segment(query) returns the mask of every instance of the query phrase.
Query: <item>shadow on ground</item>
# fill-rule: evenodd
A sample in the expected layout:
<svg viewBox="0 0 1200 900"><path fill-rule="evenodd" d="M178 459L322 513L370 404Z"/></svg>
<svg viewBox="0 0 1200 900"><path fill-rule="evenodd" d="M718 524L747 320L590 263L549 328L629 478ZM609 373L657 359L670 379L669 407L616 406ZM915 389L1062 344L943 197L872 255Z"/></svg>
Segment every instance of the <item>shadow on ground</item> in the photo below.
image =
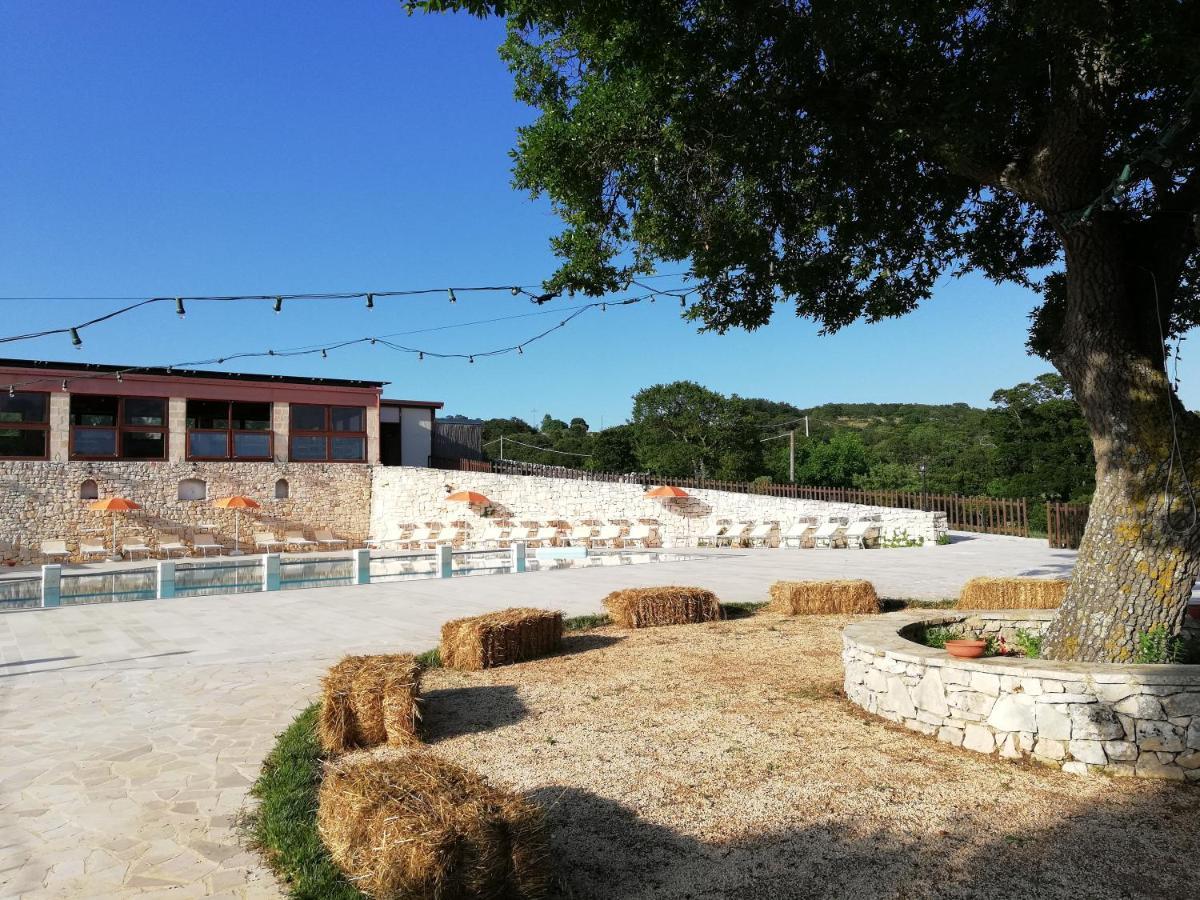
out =
<svg viewBox="0 0 1200 900"><path fill-rule="evenodd" d="M624 640L625 636L585 633L572 634L568 633L562 637L561 654L569 654L573 655L606 648Z"/></svg>
<svg viewBox="0 0 1200 900"><path fill-rule="evenodd" d="M563 896L577 900L669 900L844 898L871 900L886 898L1121 898L1200 897L1194 866L1200 839L1196 829L1182 825L1200 800L1200 790L1173 785L1151 785L1137 800L1080 808L1076 813L1028 835L984 837L975 825L987 809L965 810L960 829L939 832L934 840L873 829L869 823L832 822L807 829L764 834L758 840L727 844L698 841L642 819L622 805L580 789L547 787L530 795L549 812L555 857Z"/></svg>
<svg viewBox="0 0 1200 900"><path fill-rule="evenodd" d="M430 744L457 736L492 731L518 722L529 713L513 685L480 685L434 690L423 694L421 711L424 740Z"/></svg>

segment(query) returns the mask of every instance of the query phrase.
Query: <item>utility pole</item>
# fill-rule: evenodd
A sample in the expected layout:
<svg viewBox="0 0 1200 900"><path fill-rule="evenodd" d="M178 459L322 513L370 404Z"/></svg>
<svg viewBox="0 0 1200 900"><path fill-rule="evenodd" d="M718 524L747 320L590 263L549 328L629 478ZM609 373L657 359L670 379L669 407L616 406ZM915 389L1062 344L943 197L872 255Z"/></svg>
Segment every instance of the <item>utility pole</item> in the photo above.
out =
<svg viewBox="0 0 1200 900"><path fill-rule="evenodd" d="M502 433L499 440L500 444L500 448L499 459L502 460L504 459L504 436Z"/></svg>
<svg viewBox="0 0 1200 900"><path fill-rule="evenodd" d="M789 483L795 483L795 443L796 429L794 428L774 436L760 440L760 444L785 437L789 437ZM803 416L804 424L805 437L809 439L809 421L808 416ZM800 420L791 420L795 422Z"/></svg>

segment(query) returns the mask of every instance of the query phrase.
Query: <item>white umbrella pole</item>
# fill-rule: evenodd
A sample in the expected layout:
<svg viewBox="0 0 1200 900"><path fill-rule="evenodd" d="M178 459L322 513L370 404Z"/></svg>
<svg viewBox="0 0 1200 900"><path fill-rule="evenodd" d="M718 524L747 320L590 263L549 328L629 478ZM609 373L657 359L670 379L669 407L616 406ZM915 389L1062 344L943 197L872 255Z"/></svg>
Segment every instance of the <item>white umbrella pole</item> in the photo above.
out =
<svg viewBox="0 0 1200 900"><path fill-rule="evenodd" d="M235 546L229 555L242 555L242 552L240 548L240 509L235 509Z"/></svg>

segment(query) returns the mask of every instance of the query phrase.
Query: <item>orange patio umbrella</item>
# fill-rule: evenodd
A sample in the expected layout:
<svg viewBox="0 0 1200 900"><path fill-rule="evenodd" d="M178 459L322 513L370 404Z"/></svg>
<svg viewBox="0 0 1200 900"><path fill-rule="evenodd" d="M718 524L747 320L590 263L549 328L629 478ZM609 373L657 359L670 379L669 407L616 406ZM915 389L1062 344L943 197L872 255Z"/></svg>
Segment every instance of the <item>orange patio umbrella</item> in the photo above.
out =
<svg viewBox="0 0 1200 900"><path fill-rule="evenodd" d="M242 555L240 544L240 514L242 509L255 509L260 508L260 504L252 498L240 495L214 500L214 507L224 509L233 509L235 513L235 546L229 555Z"/></svg>
<svg viewBox="0 0 1200 900"><path fill-rule="evenodd" d="M491 503L490 499L484 495L478 492L467 490L451 493L446 499L453 502L463 502L472 505L487 505Z"/></svg>
<svg viewBox="0 0 1200 900"><path fill-rule="evenodd" d="M679 498L686 498L691 496L681 488L674 486L665 485L655 487L645 493L645 497L652 498L670 499Z"/></svg>
<svg viewBox="0 0 1200 900"><path fill-rule="evenodd" d="M133 501L122 497L111 497L94 500L87 506L90 510L113 513L112 522L112 553L110 559L115 560L121 560L118 550L117 539L117 520L116 513L141 509L140 505Z"/></svg>

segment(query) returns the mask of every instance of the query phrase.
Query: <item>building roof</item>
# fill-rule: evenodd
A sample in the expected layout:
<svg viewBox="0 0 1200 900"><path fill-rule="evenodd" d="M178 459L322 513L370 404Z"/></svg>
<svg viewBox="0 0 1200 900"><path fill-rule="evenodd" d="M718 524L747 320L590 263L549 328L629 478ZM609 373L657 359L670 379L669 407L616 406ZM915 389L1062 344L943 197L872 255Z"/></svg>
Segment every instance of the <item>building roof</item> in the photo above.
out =
<svg viewBox="0 0 1200 900"><path fill-rule="evenodd" d="M136 367L89 363L0 358L0 368L12 368L34 370L67 371L102 375L120 372L133 376L140 375L244 381L365 388L381 388L390 382L249 373L235 373L162 367ZM405 405L427 405L440 407L442 404L426 404L404 401Z"/></svg>
<svg viewBox="0 0 1200 900"><path fill-rule="evenodd" d="M381 406L414 407L437 409L441 409L445 404L440 401L430 401L384 398L380 400Z"/></svg>

